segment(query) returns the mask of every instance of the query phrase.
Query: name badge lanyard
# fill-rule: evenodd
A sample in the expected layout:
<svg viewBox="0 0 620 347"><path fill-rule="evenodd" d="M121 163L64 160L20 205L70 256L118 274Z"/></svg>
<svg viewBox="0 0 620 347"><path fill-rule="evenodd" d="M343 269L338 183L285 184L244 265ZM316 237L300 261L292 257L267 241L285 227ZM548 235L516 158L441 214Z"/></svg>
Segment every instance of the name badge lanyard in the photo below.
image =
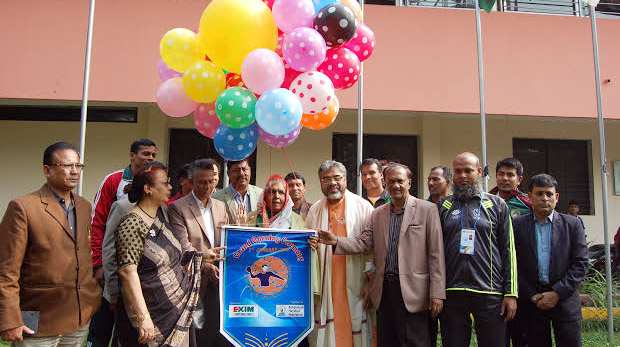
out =
<svg viewBox="0 0 620 347"><path fill-rule="evenodd" d="M479 207L477 216L474 216L474 223L472 229L468 229L464 228L463 223L462 211L461 207L460 200L458 201L459 213L459 217L461 229L460 254L474 255L475 246L475 232L477 223L480 218L481 213L482 201L482 196L479 198L481 199Z"/></svg>

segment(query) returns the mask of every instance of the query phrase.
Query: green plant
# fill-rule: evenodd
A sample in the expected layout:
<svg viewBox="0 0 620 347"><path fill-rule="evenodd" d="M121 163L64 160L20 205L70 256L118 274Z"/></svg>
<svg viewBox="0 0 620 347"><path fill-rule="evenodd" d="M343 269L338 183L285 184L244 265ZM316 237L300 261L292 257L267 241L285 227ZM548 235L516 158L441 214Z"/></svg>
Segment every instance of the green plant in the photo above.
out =
<svg viewBox="0 0 620 347"><path fill-rule="evenodd" d="M598 309L607 309L607 290L605 274L601 271L591 268L589 272L581 286L580 293L590 296L591 301L586 304L588 306L592 306ZM617 289L619 284L617 279L612 278L612 298L614 309L619 307L617 298L615 299L618 291Z"/></svg>

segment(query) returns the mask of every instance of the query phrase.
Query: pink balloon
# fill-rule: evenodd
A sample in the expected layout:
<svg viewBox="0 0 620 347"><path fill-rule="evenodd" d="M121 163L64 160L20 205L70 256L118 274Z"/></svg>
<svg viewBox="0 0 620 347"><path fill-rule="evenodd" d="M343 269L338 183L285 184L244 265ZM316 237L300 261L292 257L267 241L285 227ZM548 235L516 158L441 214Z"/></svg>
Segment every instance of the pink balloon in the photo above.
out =
<svg viewBox="0 0 620 347"><path fill-rule="evenodd" d="M313 114L318 113L326 109L330 104L334 95L334 86L328 77L325 74L315 71L300 74L291 84L289 90L295 94L300 99L304 115L305 114Z"/></svg>
<svg viewBox="0 0 620 347"><path fill-rule="evenodd" d="M333 83L335 89L345 89L354 85L358 80L360 72L360 62L357 56L347 48L343 47L329 49L327 52L325 61L319 66L318 71L323 73L329 77Z"/></svg>
<svg viewBox="0 0 620 347"><path fill-rule="evenodd" d="M170 69L163 60L163 59L160 58L158 65L158 73L161 80L164 81L174 77L182 77L183 73Z"/></svg>
<svg viewBox="0 0 620 347"><path fill-rule="evenodd" d="M280 56L282 57L283 55L282 51L285 34L283 33L278 36L276 48L275 52Z"/></svg>
<svg viewBox="0 0 620 347"><path fill-rule="evenodd" d="M357 27L356 31L353 37L344 47L349 49L358 57L361 62L369 58L372 54L375 48L376 41L374 33L369 27L362 23L359 23Z"/></svg>
<svg viewBox="0 0 620 347"><path fill-rule="evenodd" d="M241 67L241 76L246 87L253 92L257 94L262 94L268 90L280 87L284 79L285 71L283 62L279 55L270 49L260 48L249 53L244 60Z"/></svg>
<svg viewBox="0 0 620 347"><path fill-rule="evenodd" d="M312 0L275 0L272 9L273 16L278 28L284 32L288 32L293 29L300 27L312 27L315 13L314 12L314 6Z"/></svg>
<svg viewBox="0 0 620 347"><path fill-rule="evenodd" d="M221 123L216 113L215 108L215 102L211 103L205 104L198 104L194 112L194 124L198 132L205 136L209 138L213 138L218 127Z"/></svg>
<svg viewBox="0 0 620 347"><path fill-rule="evenodd" d="M258 130L259 136L266 144L272 147L286 147L290 145L295 142L299 135L301 130L301 123L292 131L286 134L282 135L273 135L268 133L258 126Z"/></svg>
<svg viewBox="0 0 620 347"><path fill-rule="evenodd" d="M274 4L274 0L263 0L264 3L268 6L271 11L272 9Z"/></svg>
<svg viewBox="0 0 620 347"><path fill-rule="evenodd" d="M160 85L156 94L156 100L159 107L166 115L173 117L183 117L189 115L196 108L197 103L186 94L183 87L182 77L175 77L165 81Z"/></svg>
<svg viewBox="0 0 620 347"><path fill-rule="evenodd" d="M295 70L303 72L315 70L325 58L326 50L325 40L316 30L304 27L294 29L286 34L284 39L283 56L286 62Z"/></svg>

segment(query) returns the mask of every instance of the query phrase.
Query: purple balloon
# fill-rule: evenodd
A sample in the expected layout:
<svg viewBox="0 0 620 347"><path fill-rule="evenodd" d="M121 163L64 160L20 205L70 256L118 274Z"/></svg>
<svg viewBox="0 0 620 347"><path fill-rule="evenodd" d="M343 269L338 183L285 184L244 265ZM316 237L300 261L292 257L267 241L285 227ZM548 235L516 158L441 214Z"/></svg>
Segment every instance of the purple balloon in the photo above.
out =
<svg viewBox="0 0 620 347"><path fill-rule="evenodd" d="M285 34L282 51L285 60L291 68L297 71L306 72L314 70L325 60L326 48L325 39L314 29L303 27L299 27Z"/></svg>
<svg viewBox="0 0 620 347"><path fill-rule="evenodd" d="M183 77L183 73L170 69L162 59L160 57L160 60L158 66L158 70L159 76L162 81L165 81L175 77Z"/></svg>
<svg viewBox="0 0 620 347"><path fill-rule="evenodd" d="M286 147L292 144L296 140L300 133L301 129L301 123L292 131L286 134L282 135L274 135L270 134L265 131L258 125L258 130L259 136L266 144L272 147Z"/></svg>

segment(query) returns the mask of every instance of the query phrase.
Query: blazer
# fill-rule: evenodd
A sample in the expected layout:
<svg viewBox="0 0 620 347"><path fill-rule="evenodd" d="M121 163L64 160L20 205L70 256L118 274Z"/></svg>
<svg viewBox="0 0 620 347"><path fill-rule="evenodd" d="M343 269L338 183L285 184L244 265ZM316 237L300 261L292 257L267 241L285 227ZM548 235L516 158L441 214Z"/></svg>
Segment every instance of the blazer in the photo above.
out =
<svg viewBox="0 0 620 347"><path fill-rule="evenodd" d="M127 195L125 195L111 205L106 223L106 227L102 245L102 264L104 272L105 285L103 294L105 299L110 300L110 295L118 295L120 291L120 284L118 274L118 268L116 259L115 236L115 231L122 219L136 204L129 202Z"/></svg>
<svg viewBox="0 0 620 347"><path fill-rule="evenodd" d="M91 203L73 193L76 217L76 237L71 230L62 208L48 186L44 185L41 189L10 202L0 225L0 306L0 331L23 326L21 311L40 311L37 337L45 337L78 332L79 328L87 324L99 307L102 292L94 277L89 236L91 213Z"/></svg>
<svg viewBox="0 0 620 347"><path fill-rule="evenodd" d="M225 188L214 193L211 197L217 200L223 201L225 203L229 221L233 224L236 220L237 210L236 204L234 200L232 190L232 186L229 186ZM252 185L248 185L248 192L250 195L251 210L254 211L257 209L257 205L260 195L264 190Z"/></svg>
<svg viewBox="0 0 620 347"><path fill-rule="evenodd" d="M211 212L213 220L214 232L214 244L211 244L208 239L204 222L200 209L192 193L191 193L171 203L168 207L168 215L171 227L175 234L186 234L191 244L197 251L204 253L207 249L219 246L221 242L221 226L228 224L228 217L226 213L226 207L224 203L211 197Z"/></svg>
<svg viewBox="0 0 620 347"><path fill-rule="evenodd" d="M408 311L413 313L429 309L430 298L445 299L445 266L442 231L438 211L436 205L409 195L407 199L399 236L398 253L399 278L403 300ZM380 306L389 240L391 204L387 203L379 207L372 212L370 221L360 236L354 238L338 237L335 253L340 254L366 252L374 249L374 259L376 267L376 273L371 281L370 298L375 308Z"/></svg>
<svg viewBox="0 0 620 347"><path fill-rule="evenodd" d="M518 278L520 298L519 308L532 309L536 308L529 299L537 293L554 290L561 298L552 310L552 319L565 320L581 319L581 305L578 289L586 273L588 261L588 256L585 235L581 222L575 217L554 211L552 226L551 249L549 272L549 284L542 284L539 279L537 246L534 222L534 213L520 216L513 218L513 225L518 267Z"/></svg>

